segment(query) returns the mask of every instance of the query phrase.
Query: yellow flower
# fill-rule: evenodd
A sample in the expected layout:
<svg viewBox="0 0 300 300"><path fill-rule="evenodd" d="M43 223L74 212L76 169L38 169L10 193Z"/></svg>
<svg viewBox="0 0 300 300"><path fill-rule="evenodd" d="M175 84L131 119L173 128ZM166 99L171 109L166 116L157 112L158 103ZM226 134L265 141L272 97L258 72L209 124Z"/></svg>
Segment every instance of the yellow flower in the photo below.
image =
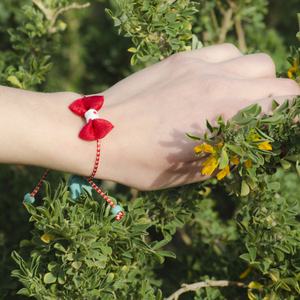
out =
<svg viewBox="0 0 300 300"><path fill-rule="evenodd" d="M217 179L220 180L225 177L225 176L230 174L229 167L229 165L227 165L224 169L217 174Z"/></svg>
<svg viewBox="0 0 300 300"><path fill-rule="evenodd" d="M249 170L251 168L252 164L252 162L250 158L248 158L245 162L245 167Z"/></svg>
<svg viewBox="0 0 300 300"><path fill-rule="evenodd" d="M251 136L251 140L253 141L257 141L261 139L260 138L258 134L254 134Z"/></svg>
<svg viewBox="0 0 300 300"><path fill-rule="evenodd" d="M207 153L216 153L216 148L210 145L204 143L203 145L199 145L194 148L194 151L197 153L199 153L203 151Z"/></svg>
<svg viewBox="0 0 300 300"><path fill-rule="evenodd" d="M238 165L239 164L239 160L238 157L231 157L230 162L235 165Z"/></svg>
<svg viewBox="0 0 300 300"><path fill-rule="evenodd" d="M223 146L223 143L221 142L219 143L218 144L218 148L221 150Z"/></svg>
<svg viewBox="0 0 300 300"><path fill-rule="evenodd" d="M295 59L294 62L294 67L289 68L289 71L288 69L287 74L290 79L294 79L294 75L293 77L292 73L296 73L297 77L299 74L299 70L297 62L297 59Z"/></svg>
<svg viewBox="0 0 300 300"><path fill-rule="evenodd" d="M267 142L263 142L258 144L258 147L263 150L272 150L272 147L268 141Z"/></svg>
<svg viewBox="0 0 300 300"><path fill-rule="evenodd" d="M214 156L211 156L208 160L200 165L205 167L202 169L202 174L205 175L211 175L216 168L217 168L218 164L218 157Z"/></svg>

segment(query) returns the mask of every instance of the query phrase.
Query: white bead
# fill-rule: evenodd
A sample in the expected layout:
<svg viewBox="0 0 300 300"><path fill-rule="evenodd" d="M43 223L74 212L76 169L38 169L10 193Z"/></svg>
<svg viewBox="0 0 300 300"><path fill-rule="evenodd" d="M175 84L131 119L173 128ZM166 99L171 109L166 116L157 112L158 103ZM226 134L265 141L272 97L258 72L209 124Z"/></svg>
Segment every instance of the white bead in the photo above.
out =
<svg viewBox="0 0 300 300"><path fill-rule="evenodd" d="M88 120L100 119L100 118L97 111L95 109L91 109L87 111L84 116L85 116L87 124L90 121Z"/></svg>

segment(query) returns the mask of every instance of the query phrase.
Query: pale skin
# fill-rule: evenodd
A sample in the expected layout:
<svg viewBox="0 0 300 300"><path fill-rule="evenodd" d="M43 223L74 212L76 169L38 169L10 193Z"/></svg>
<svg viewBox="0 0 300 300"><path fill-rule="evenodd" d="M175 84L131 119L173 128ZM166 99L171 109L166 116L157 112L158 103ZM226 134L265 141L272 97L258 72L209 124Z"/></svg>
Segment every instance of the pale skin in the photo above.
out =
<svg viewBox="0 0 300 300"><path fill-rule="evenodd" d="M121 183L142 190L155 190L205 180L209 176L203 176L201 164L208 158L204 156L195 156L193 148L200 144L187 138L186 133L202 136L206 129L206 118L213 124L220 113L224 119L230 119L239 109L258 102L265 112L269 112L273 98L282 103L287 98L291 99L300 93L300 88L292 79L275 79L275 66L270 57L264 54L254 54L245 56L233 45L225 44L174 55L167 59L130 76L102 93L105 99L103 107L99 112L99 117L110 121L115 127L101 142L101 151L100 164L96 177ZM85 123L85 119L77 116L68 109L69 104L82 96L73 92L52 93L38 93L0 86L0 116L1 132L0 163L34 165L80 175L87 176L91 174L96 154L96 141L89 142L79 139L78 134Z"/></svg>

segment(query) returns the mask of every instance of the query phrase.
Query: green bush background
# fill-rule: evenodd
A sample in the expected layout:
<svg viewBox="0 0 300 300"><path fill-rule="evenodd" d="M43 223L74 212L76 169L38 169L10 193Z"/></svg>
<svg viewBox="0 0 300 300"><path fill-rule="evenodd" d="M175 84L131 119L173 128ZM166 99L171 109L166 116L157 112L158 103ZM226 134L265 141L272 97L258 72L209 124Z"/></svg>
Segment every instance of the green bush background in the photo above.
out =
<svg viewBox="0 0 300 300"><path fill-rule="evenodd" d="M131 53L126 50L133 46L130 38L123 37L113 25L111 18L104 11L105 7L115 11L117 7L115 1L97 1L93 0L90 7L80 10L70 10L60 17L68 26L62 34L61 45L52 54L53 67L47 76L47 80L33 89L46 92L69 91L85 94L99 93L123 78L151 63L138 63L134 66L130 66ZM219 280L230 278L237 280L239 275L248 267L239 260L235 261L238 256L233 253L237 250L235 242L236 228L232 218L243 204L233 197L229 197L226 188L216 185L200 204L200 210L193 221L178 230L173 239L165 248L176 253L178 259L167 258L164 264L155 268L156 279L166 297L179 288L182 283L191 283L204 280L208 276ZM0 299L28 299L15 293L22 287L16 279L10 277L10 272L17 267L9 255L15 249L24 257L29 255L28 249L18 247L21 240L31 238L32 225L28 221L29 215L21 204L23 196L34 188L44 170L38 168L18 166L9 166L1 165L0 173ZM262 51L270 54L276 64L278 73L284 71L288 66L286 59L290 45L300 46L295 36L298 29L296 13L300 12L299 0L275 0L268 2L260 0L247 0L248 4L257 9L254 14L242 20L248 53ZM25 0L1 0L0 5L0 60L11 48L10 36L7 32L7 28L15 28L27 20L20 10L20 6L31 3ZM217 19L221 16L217 9L217 1L200 1L199 12L193 16L193 31L205 45L216 43L219 38L209 22L211 10L215 4ZM299 179L296 174L280 172L276 175L281 183L281 191L291 204L300 192ZM247 299L246 294L232 287L227 289L228 299ZM131 193L136 193L126 187L118 185L109 190L112 195ZM68 175L52 171L48 177L53 187L57 185L60 177L68 177ZM230 27L225 40L240 46L234 28ZM183 295L181 299L205 299L201 292L190 292ZM163 238L159 233L150 230L149 240L159 240ZM39 203L44 195L43 188L36 198ZM2 84L8 84L2 78Z"/></svg>

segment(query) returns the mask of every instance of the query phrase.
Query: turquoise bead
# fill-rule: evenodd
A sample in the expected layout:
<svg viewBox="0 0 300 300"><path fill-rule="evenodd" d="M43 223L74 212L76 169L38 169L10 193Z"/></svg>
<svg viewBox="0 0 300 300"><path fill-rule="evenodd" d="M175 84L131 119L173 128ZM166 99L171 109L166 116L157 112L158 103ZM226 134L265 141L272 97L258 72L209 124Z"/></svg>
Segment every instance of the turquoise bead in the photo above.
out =
<svg viewBox="0 0 300 300"><path fill-rule="evenodd" d="M35 198L34 197L30 197L30 193L27 193L24 197L24 199L27 203L32 204L35 202Z"/></svg>
<svg viewBox="0 0 300 300"><path fill-rule="evenodd" d="M113 215L117 215L118 213L122 211L122 207L118 205L116 205L116 206L112 208L111 212Z"/></svg>
<svg viewBox="0 0 300 300"><path fill-rule="evenodd" d="M75 199L79 198L80 194L83 194L83 192L82 188L86 189L89 193L91 196L93 187L90 184L84 177L75 175L71 175L71 176L69 179L68 184L70 191L70 197L73 199ZM97 179L92 181L98 186L101 184L101 180L100 180Z"/></svg>

